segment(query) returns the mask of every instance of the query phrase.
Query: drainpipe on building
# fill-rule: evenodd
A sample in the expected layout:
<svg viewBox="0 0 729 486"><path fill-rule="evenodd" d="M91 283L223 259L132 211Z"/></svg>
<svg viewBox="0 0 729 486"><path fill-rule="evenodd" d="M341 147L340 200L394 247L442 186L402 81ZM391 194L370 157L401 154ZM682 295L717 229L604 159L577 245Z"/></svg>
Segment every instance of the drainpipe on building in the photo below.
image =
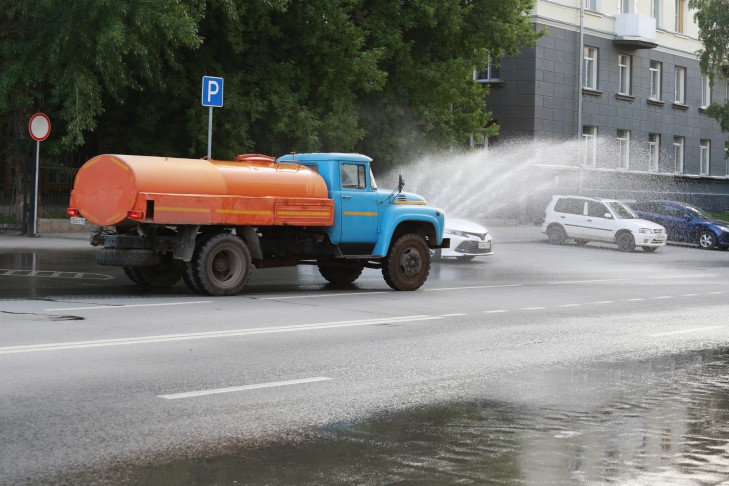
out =
<svg viewBox="0 0 729 486"><path fill-rule="evenodd" d="M578 73L577 87L576 91L577 95L577 137L578 143L582 142L583 132L583 125L582 121L583 113L582 86L584 71L584 62L583 55L584 49L584 0L580 0L580 17L579 40L579 48L577 54ZM583 191L583 180L584 164L578 160L579 173L579 181L578 194L582 195ZM586 145L581 144L584 151ZM582 153L584 163L584 152L583 155Z"/></svg>

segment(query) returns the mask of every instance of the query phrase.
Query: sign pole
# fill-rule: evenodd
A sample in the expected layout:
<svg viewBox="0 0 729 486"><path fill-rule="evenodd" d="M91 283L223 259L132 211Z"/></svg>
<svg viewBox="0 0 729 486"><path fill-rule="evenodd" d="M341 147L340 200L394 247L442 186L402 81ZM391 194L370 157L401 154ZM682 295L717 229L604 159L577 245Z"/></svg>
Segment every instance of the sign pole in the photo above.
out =
<svg viewBox="0 0 729 486"><path fill-rule="evenodd" d="M32 232L29 236L35 237L37 234L38 208L38 202L39 196L38 192L39 184L39 163L40 141L36 141L36 150L35 165L34 178L33 207L33 211Z"/></svg>
<svg viewBox="0 0 729 486"><path fill-rule="evenodd" d="M212 123L213 113L213 108L211 105L209 108L209 114L208 135L207 156L208 160L211 160L212 132L213 122Z"/></svg>

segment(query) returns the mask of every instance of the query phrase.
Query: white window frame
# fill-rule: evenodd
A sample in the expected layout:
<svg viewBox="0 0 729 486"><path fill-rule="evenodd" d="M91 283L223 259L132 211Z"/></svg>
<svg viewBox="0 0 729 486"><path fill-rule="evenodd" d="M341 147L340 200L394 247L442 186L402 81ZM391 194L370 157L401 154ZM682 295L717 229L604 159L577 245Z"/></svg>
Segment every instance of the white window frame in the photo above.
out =
<svg viewBox="0 0 729 486"><path fill-rule="evenodd" d="M700 144L700 166L699 171L700 175L709 175L710 171L710 140L706 139L701 139Z"/></svg>
<svg viewBox="0 0 729 486"><path fill-rule="evenodd" d="M595 12L599 12L600 6L600 0L586 0L585 8L590 11Z"/></svg>
<svg viewBox="0 0 729 486"><path fill-rule="evenodd" d="M583 134L582 134L584 143L583 148L584 152L583 165L587 167L596 167L597 153L597 126L586 126L583 127Z"/></svg>
<svg viewBox="0 0 729 486"><path fill-rule="evenodd" d="M619 159L618 161L620 169L629 169L630 165L630 130L626 130L618 129L617 131L618 153Z"/></svg>
<svg viewBox="0 0 729 486"><path fill-rule="evenodd" d="M495 82L501 81L500 76L500 67L496 66L491 57L489 55L487 68L486 72L474 70L473 73L473 79L480 83L484 83ZM486 78L481 76L486 73Z"/></svg>
<svg viewBox="0 0 729 486"><path fill-rule="evenodd" d="M598 86L597 84L598 78L598 59L599 51L597 48L589 46L585 46L583 51L584 73L585 78L583 81L583 87L590 89L597 90Z"/></svg>
<svg viewBox="0 0 729 486"><path fill-rule="evenodd" d="M631 72L632 56L625 54L618 54L619 80L619 85L618 94L631 95Z"/></svg>
<svg viewBox="0 0 729 486"><path fill-rule="evenodd" d="M657 61L650 61L650 98L654 100L660 100L662 93L661 87L662 69L662 63Z"/></svg>
<svg viewBox="0 0 729 486"><path fill-rule="evenodd" d="M708 107L711 103L711 80L709 75L705 74L702 77L702 92L701 107L704 108Z"/></svg>
<svg viewBox="0 0 729 486"><path fill-rule="evenodd" d="M686 68L681 66L676 66L675 71L675 94L674 99L675 103L685 104L685 96L686 74Z"/></svg>
<svg viewBox="0 0 729 486"><path fill-rule="evenodd" d="M684 161L684 154L685 138L681 136L673 136L673 146L674 168L674 173L683 173Z"/></svg>
<svg viewBox="0 0 729 486"><path fill-rule="evenodd" d="M660 159L660 134L650 133L648 137L648 171L653 172L658 172Z"/></svg>

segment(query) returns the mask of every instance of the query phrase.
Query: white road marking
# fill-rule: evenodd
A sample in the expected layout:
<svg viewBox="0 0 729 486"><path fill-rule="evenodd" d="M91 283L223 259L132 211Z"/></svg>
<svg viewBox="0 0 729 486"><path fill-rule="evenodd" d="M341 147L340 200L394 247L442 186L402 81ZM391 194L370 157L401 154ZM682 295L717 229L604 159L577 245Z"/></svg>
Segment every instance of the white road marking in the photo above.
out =
<svg viewBox="0 0 729 486"><path fill-rule="evenodd" d="M560 281L556 281L548 282L551 284L568 284L591 283L622 282L620 281L632 281L635 279L629 278L615 278L611 279L600 279L582 280ZM659 276L643 277L646 279L660 280L667 279L681 279L699 277L703 278L711 276L713 277L719 274L689 274L687 275L671 275Z"/></svg>
<svg viewBox="0 0 729 486"><path fill-rule="evenodd" d="M492 314L501 313L505 313L509 311L505 309L495 309L493 310L487 310L482 312L485 313Z"/></svg>
<svg viewBox="0 0 729 486"><path fill-rule="evenodd" d="M699 332L707 331L717 329L721 329L726 326L708 326L706 327L696 328L660 333L649 334L650 337L660 337L677 335L684 334Z"/></svg>
<svg viewBox="0 0 729 486"><path fill-rule="evenodd" d="M66 342L31 345L0 347L0 354L24 353L42 351L48 351L126 345L182 341L200 339L223 338L228 337L303 331L384 324L395 324L399 323L443 319L439 316L423 315L414 315L412 316L390 317L372 319L345 321L272 327L189 333L113 339L88 341Z"/></svg>
<svg viewBox="0 0 729 486"><path fill-rule="evenodd" d="M69 279L108 280L114 279L114 277L110 275L94 273L76 272L63 271L41 270L4 269L0 269L0 276L30 277L54 278Z"/></svg>
<svg viewBox="0 0 729 486"><path fill-rule="evenodd" d="M331 378L325 377L315 377L311 378L307 378L257 384L231 387L213 389L180 393L160 395L156 397L171 400L175 399L188 398L218 394L258 389L278 387L326 381L331 380Z"/></svg>
<svg viewBox="0 0 729 486"><path fill-rule="evenodd" d="M525 307L521 309L524 310L529 311L534 310L542 310L547 308L548 307L540 306L536 306L532 307Z"/></svg>
<svg viewBox="0 0 729 486"><path fill-rule="evenodd" d="M213 303L215 301L183 301L181 302L153 303L145 304L118 304L100 305L80 307L51 308L42 310L47 312L58 311L66 311L89 310L98 310L121 309L126 308L149 307L172 306L182 305L205 304Z"/></svg>
<svg viewBox="0 0 729 486"><path fill-rule="evenodd" d="M576 307L584 305L582 304L576 304L572 303L574 304L562 304L558 306L560 307Z"/></svg>
<svg viewBox="0 0 729 486"><path fill-rule="evenodd" d="M428 292L444 291L457 290L467 290L478 289L497 288L520 287L524 284L499 284L497 285L470 286L458 287L439 288L427 289L423 289L423 291Z"/></svg>
<svg viewBox="0 0 729 486"><path fill-rule="evenodd" d="M245 295L248 297L258 300L282 300L305 299L317 298L334 297L344 296L363 295L369 295L390 293L386 291L367 291L365 292L356 292L324 293L317 293L298 295L282 295L271 297L258 297L254 295Z"/></svg>

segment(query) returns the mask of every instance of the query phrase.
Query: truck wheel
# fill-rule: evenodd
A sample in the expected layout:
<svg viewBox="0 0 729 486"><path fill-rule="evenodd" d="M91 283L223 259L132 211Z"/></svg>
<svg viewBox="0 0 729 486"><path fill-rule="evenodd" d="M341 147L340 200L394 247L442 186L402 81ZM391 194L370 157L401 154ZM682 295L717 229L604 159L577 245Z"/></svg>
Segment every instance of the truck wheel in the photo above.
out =
<svg viewBox="0 0 729 486"><path fill-rule="evenodd" d="M139 271L140 269L139 267L127 266L123 266L123 270L126 276L133 282L139 285L145 285L145 281Z"/></svg>
<svg viewBox="0 0 729 486"><path fill-rule="evenodd" d="M184 262L182 265L183 269L182 276L183 280L189 289L196 293L201 294L205 293L195 278L194 273L194 263L198 257L200 247L204 245L214 234L200 234L196 239L194 252L190 262Z"/></svg>
<svg viewBox="0 0 729 486"><path fill-rule="evenodd" d="M397 239L391 246L382 266L383 277L388 285L395 290L415 290L422 286L429 275L431 260L429 249L423 237L415 234L406 234Z"/></svg>
<svg viewBox="0 0 729 486"><path fill-rule="evenodd" d="M220 233L212 237L201 245L199 252L193 261L193 277L203 293L216 296L228 296L238 294L245 286L250 276L251 268L251 259L250 254L242 239L229 233Z"/></svg>
<svg viewBox="0 0 729 486"><path fill-rule="evenodd" d="M318 268L321 275L329 282L336 285L344 285L353 283L361 274L364 268L362 265L341 265L337 266L333 265L319 265Z"/></svg>
<svg viewBox="0 0 729 486"><path fill-rule="evenodd" d="M138 273L141 274L145 284L152 287L169 287L175 285L182 277L182 265L180 261L174 259L171 255L167 255L161 264L150 267L142 267L138 269Z"/></svg>

